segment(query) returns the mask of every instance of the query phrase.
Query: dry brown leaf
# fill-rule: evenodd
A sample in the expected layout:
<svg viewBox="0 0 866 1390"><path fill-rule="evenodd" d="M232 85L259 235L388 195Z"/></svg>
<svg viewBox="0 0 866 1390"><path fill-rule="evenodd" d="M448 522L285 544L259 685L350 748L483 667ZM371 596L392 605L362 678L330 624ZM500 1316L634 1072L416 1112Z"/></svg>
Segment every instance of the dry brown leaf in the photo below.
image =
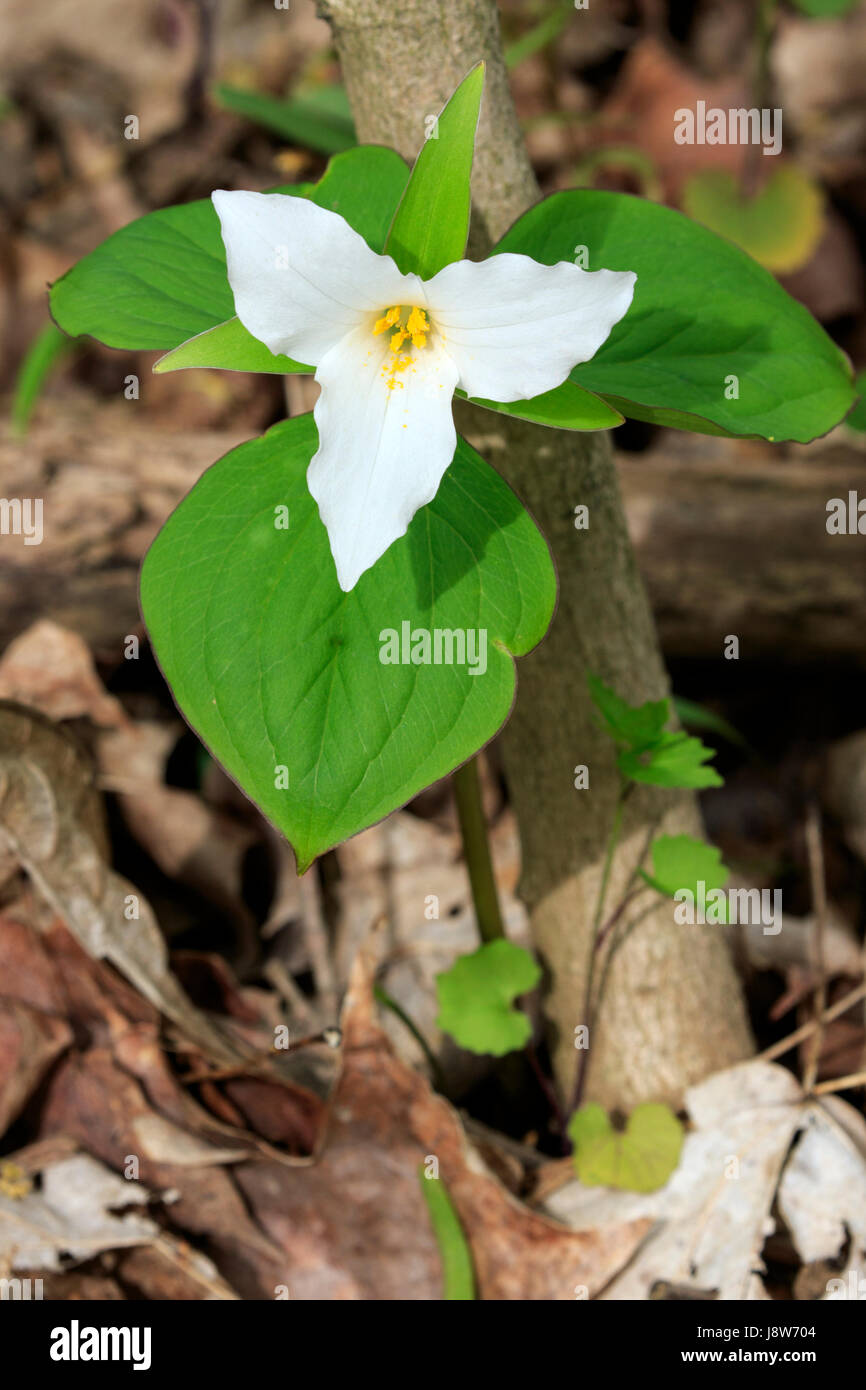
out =
<svg viewBox="0 0 866 1390"><path fill-rule="evenodd" d="M96 671L90 650L81 637L45 618L37 622L10 643L0 659L0 698L37 708L50 719L57 720L88 716L96 725L108 728L123 728L128 722L120 703L107 693Z"/></svg>
<svg viewBox="0 0 866 1390"><path fill-rule="evenodd" d="M0 997L0 1137L25 1105L52 1063L72 1041L72 1032L66 1022L35 1009L17 1000Z"/></svg>
<svg viewBox="0 0 866 1390"><path fill-rule="evenodd" d="M13 1269L61 1269L60 1256L81 1262L102 1251L150 1242L159 1229L151 1219L126 1211L119 1217L112 1210L147 1204L148 1192L139 1184L122 1179L85 1153L62 1159L41 1170L41 1189L16 1199L0 1193L0 1266Z"/></svg>
<svg viewBox="0 0 866 1390"><path fill-rule="evenodd" d="M0 701L0 845L15 856L33 884L93 958L110 960L153 1005L169 1016L188 1037L217 1059L237 1061L246 1053L192 1004L168 967L166 945L149 905L131 884L108 869L101 846L89 829L99 818L99 805L87 764L69 739L42 717L19 706Z"/></svg>
<svg viewBox="0 0 866 1390"><path fill-rule="evenodd" d="M492 1300L573 1300L577 1290L597 1291L629 1258L649 1226L645 1220L621 1222L599 1231L575 1233L528 1209L510 1195L485 1168L467 1140L455 1110L431 1090L425 1079L395 1056L375 1016L372 987L377 947L363 949L354 968L343 1014L343 1069L334 1097L326 1139L315 1166L299 1172L275 1171L268 1165L244 1166L235 1174L253 1213L289 1256L291 1298L307 1300L434 1300L442 1297L440 1258L420 1187L419 1168L428 1155L438 1159L440 1175L458 1211L472 1251L480 1297ZM347 1192L352 1194L352 1223L345 1220Z"/></svg>
<svg viewBox="0 0 866 1390"><path fill-rule="evenodd" d="M635 146L649 156L662 180L666 199L676 201L686 179L695 172L708 168L738 170L743 165L744 149L742 145L678 145L674 139L674 113L681 108L696 109L697 100L705 101L707 109L716 106L725 110L749 105L744 84L737 78L709 80L686 67L654 36L646 36L633 45L622 66L613 92L603 108L598 128L605 139L600 143ZM763 160L767 164L776 164L777 160Z"/></svg>

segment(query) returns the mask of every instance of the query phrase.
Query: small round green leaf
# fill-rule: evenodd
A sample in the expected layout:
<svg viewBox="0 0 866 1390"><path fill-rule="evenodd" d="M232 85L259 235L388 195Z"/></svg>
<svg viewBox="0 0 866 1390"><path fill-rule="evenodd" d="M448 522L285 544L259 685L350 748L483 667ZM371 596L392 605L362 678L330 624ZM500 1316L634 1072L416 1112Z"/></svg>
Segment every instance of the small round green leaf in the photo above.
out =
<svg viewBox="0 0 866 1390"><path fill-rule="evenodd" d="M697 894L697 885L702 882L707 891L723 888L729 876L729 870L722 860L721 852L718 848L687 835L670 836L664 835L655 840L652 846L652 873L648 874L641 870L641 875L647 883L666 896L674 897L677 892L687 890L693 894Z"/></svg>
<svg viewBox="0 0 866 1390"><path fill-rule="evenodd" d="M818 184L796 165L787 165L773 171L763 188L751 196L744 194L735 176L727 170L706 170L694 175L686 182L683 192L683 206L688 215L720 235L727 237L768 269L779 274L791 273L809 261L820 241L824 224L824 196Z"/></svg>
<svg viewBox="0 0 866 1390"><path fill-rule="evenodd" d="M440 1008L437 1026L454 1038L460 1046L476 1053L500 1056L523 1047L530 1040L531 1028L527 1016L512 1006L516 998L534 988L540 978L540 968L528 951L504 939L485 944L472 954L460 957L449 970L437 975L437 992Z"/></svg>
<svg viewBox="0 0 866 1390"><path fill-rule="evenodd" d="M567 1128L574 1145L574 1166L580 1181L587 1186L605 1186L643 1193L655 1191L666 1183L678 1166L683 1140L683 1127L673 1112L664 1104L648 1103L637 1106L629 1117L624 1130L615 1130L603 1108L591 1102L575 1112Z"/></svg>

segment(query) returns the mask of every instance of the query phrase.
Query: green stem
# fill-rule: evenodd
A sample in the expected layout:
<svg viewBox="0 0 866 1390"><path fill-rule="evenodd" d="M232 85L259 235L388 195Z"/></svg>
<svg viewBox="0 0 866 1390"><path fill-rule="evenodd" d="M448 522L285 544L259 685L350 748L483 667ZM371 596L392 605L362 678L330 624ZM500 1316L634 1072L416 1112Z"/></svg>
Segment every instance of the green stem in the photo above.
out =
<svg viewBox="0 0 866 1390"><path fill-rule="evenodd" d="M493 870L486 824L483 810L477 759L477 755L455 771L453 781L465 857L480 935L483 942L487 943L505 937L504 927Z"/></svg>
<svg viewBox="0 0 866 1390"><path fill-rule="evenodd" d="M633 787L632 783L621 782L607 844L601 878L594 911L590 942L590 952L587 974L582 1022L590 1027L596 965L598 953L597 946L608 885L614 857L619 840L625 803ZM582 1052L578 1065L572 1109L579 1109L586 1083L589 1053L589 1047Z"/></svg>
<svg viewBox="0 0 866 1390"><path fill-rule="evenodd" d="M621 829L625 802L633 787L632 783L621 783L606 849L606 854L593 917L592 938L593 950L601 921L614 857Z"/></svg>
<svg viewBox="0 0 866 1390"><path fill-rule="evenodd" d="M384 1007L390 1010L404 1025L421 1048L431 1070L434 1088L441 1093L445 1088L445 1078L441 1067L424 1036L414 1021L394 998L380 984L374 984L373 991L374 998Z"/></svg>

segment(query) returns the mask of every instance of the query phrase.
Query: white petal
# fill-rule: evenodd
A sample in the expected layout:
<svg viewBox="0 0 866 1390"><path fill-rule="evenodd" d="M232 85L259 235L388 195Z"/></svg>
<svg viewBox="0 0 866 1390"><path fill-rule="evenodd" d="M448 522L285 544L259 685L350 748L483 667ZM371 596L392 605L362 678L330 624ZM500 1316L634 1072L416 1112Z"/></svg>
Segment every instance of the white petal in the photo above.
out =
<svg viewBox="0 0 866 1390"><path fill-rule="evenodd" d="M460 373L460 385L471 396L506 402L533 397L561 384L575 365L590 359L631 305L636 275L632 272L588 271L565 261L546 267L523 255L503 253L480 263L461 261L450 264L425 284L432 319Z"/></svg>
<svg viewBox="0 0 866 1390"><path fill-rule="evenodd" d="M343 218L299 196L218 190L212 196L226 249L228 277L234 296L236 313L245 328L275 353L282 353L314 366L342 338L356 326L394 304L410 302L426 303L421 280L415 275L402 275L390 257L376 255Z"/></svg>
<svg viewBox="0 0 866 1390"><path fill-rule="evenodd" d="M388 369L393 361L387 334L374 338L366 326L349 334L321 360L315 377L323 389L314 411L321 444L308 469L307 482L328 532L340 587L348 592L395 540L404 534L416 511L432 500L457 447L451 405L458 370L432 334L425 348L413 350L408 368L390 378Z"/></svg>

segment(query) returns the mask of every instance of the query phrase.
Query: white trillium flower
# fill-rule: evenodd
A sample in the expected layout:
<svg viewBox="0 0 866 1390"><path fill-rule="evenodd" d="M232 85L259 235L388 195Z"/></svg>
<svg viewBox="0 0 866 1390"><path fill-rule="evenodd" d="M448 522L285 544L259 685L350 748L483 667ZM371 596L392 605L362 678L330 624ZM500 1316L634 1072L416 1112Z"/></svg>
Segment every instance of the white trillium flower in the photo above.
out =
<svg viewBox="0 0 866 1390"><path fill-rule="evenodd" d="M417 510L432 500L457 448L451 401L458 385L470 396L506 403L539 395L563 383L574 366L591 358L630 306L636 277L633 272L587 271L566 261L547 267L523 255L504 253L478 263L463 260L449 264L428 281L400 271L391 256L376 254L343 218L300 196L219 190L211 195L220 220L236 314L246 329L273 352L313 366L321 391L314 412L320 443L306 476L328 534L341 589L347 592L407 528Z"/></svg>

